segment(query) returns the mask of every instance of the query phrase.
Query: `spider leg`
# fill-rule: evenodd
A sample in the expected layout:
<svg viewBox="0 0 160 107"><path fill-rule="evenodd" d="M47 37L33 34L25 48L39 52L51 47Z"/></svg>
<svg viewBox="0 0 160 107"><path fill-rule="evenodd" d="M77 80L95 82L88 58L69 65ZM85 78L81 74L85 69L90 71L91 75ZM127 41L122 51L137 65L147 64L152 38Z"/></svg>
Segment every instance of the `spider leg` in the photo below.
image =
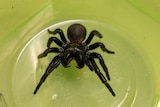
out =
<svg viewBox="0 0 160 107"><path fill-rule="evenodd" d="M106 66L103 58L100 54L93 52L94 53L90 53L90 57L94 58L98 58L100 63L100 64L105 72L106 76L108 79L109 81L110 79L110 78L107 66Z"/></svg>
<svg viewBox="0 0 160 107"><path fill-rule="evenodd" d="M104 85L105 83L105 85L113 96L115 96L115 93L109 84L106 79L100 71L96 63L93 58L90 58L90 60L94 69L96 74L97 74L99 78L102 82Z"/></svg>
<svg viewBox="0 0 160 107"><path fill-rule="evenodd" d="M55 53L59 53L59 49L55 47L53 48L49 48L47 49L42 53L38 55L38 58L42 58L48 55L48 53L54 52Z"/></svg>
<svg viewBox="0 0 160 107"><path fill-rule="evenodd" d="M62 30L61 29L57 29L53 31L50 31L48 28L48 31L49 33L54 35L58 33L60 35L61 39L64 43L67 43L67 41Z"/></svg>
<svg viewBox="0 0 160 107"><path fill-rule="evenodd" d="M62 47L63 43L64 42L61 42L58 38L54 37L50 37L47 43L47 47L50 48L51 43L54 41L58 46Z"/></svg>
<svg viewBox="0 0 160 107"><path fill-rule="evenodd" d="M91 71L94 71L94 69L91 63L91 61L89 61L89 56L90 58L89 54L90 55L89 51L85 56L85 63Z"/></svg>
<svg viewBox="0 0 160 107"><path fill-rule="evenodd" d="M85 60L85 62L88 67L92 72L94 69L90 62L90 61L87 60L89 59Z"/></svg>
<svg viewBox="0 0 160 107"><path fill-rule="evenodd" d="M112 54L116 53L106 48L104 44L100 42L96 42L98 43L95 43L89 46L89 50L92 50L99 47L103 50L102 51L106 52L110 54Z"/></svg>
<svg viewBox="0 0 160 107"><path fill-rule="evenodd" d="M58 66L60 63L60 59L61 59L60 55L57 55L57 57L56 55L50 63L45 72L41 78L39 82L34 91L34 94L36 94L39 89L40 88L42 84L53 70L58 67Z"/></svg>
<svg viewBox="0 0 160 107"><path fill-rule="evenodd" d="M94 30L89 34L89 36L85 42L84 42L87 46L89 44L95 35L96 35L100 38L102 38L102 36L98 31Z"/></svg>

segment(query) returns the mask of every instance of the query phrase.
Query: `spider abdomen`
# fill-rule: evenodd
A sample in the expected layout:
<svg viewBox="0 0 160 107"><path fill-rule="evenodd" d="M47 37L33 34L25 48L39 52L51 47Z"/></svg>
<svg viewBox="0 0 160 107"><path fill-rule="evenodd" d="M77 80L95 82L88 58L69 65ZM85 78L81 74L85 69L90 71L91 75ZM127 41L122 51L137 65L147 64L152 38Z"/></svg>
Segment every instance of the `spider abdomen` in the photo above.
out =
<svg viewBox="0 0 160 107"><path fill-rule="evenodd" d="M75 42L80 43L85 39L86 35L86 29L83 25L79 24L74 24L70 26L69 27L67 31L68 37L70 41L71 42Z"/></svg>

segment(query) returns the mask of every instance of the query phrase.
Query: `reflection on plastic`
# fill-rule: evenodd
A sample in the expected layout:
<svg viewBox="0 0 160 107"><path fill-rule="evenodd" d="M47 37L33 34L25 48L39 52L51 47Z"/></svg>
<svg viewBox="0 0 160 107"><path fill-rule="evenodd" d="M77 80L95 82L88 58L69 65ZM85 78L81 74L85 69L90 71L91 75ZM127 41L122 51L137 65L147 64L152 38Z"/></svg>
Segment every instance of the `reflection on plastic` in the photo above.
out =
<svg viewBox="0 0 160 107"><path fill-rule="evenodd" d="M0 92L0 107L7 107L6 101L5 100L2 94Z"/></svg>

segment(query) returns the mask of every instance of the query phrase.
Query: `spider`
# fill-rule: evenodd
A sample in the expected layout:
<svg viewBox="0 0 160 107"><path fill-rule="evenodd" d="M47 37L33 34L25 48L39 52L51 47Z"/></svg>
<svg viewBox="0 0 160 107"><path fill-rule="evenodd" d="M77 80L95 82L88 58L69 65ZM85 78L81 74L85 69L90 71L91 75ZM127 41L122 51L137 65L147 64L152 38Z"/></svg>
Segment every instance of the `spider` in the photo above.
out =
<svg viewBox="0 0 160 107"><path fill-rule="evenodd" d="M82 24L76 23L71 25L70 25L67 30L67 35L70 42L67 41L62 30L60 29L59 28L53 31L52 31L48 29L48 33L53 35L58 34L60 35L60 39L57 39L59 38L53 36L48 39L47 48L44 52L39 55L38 58L42 58L46 56L50 53L58 53L58 55L54 57L48 66L40 80L34 91L34 94L36 94L43 82L45 82L46 79L52 71L53 71L61 64L66 68L67 68L69 63L74 59L75 60L77 65L76 67L80 69L87 65L90 70L95 72L101 81L108 89L113 96L117 95L115 93L107 81L108 78L109 81L110 79L110 78L107 67L104 62L104 60L102 56L98 53L94 52L89 52L89 51L94 49L100 47L102 51L106 52L109 54L114 54L114 52L106 48L104 44L100 42L97 42L93 44L89 45L95 35L99 37L100 38L102 38L102 35L96 30L91 31L88 38L83 42L86 36L86 29ZM98 59L100 64L105 72L107 79L105 78L104 76L100 71L100 70L95 61L95 59ZM55 47L51 47L51 43L53 42L59 46L60 48Z"/></svg>

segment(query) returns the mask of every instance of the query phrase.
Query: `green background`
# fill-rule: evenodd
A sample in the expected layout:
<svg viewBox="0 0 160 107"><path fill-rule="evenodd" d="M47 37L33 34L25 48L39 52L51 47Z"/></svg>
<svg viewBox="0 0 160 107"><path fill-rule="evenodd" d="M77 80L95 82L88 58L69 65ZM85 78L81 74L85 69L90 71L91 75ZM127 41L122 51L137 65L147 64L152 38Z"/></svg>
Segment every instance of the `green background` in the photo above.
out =
<svg viewBox="0 0 160 107"><path fill-rule="evenodd" d="M106 24L111 26L119 32L126 34L125 38L130 40L134 42L138 46L142 49L142 54L147 58L148 58L147 62L151 69L153 75L154 87L154 98L152 99L152 103L153 107L158 107L158 103L160 99L160 85L159 81L160 71L159 73L160 67L160 57L159 59L160 51L160 35L159 37L160 31L160 1L156 0L93 0L80 0L82 1L74 0L55 0L51 1L43 0L8 0L1 0L0 7L0 69L0 93L4 95L0 97L3 104L6 103L10 107L14 107L14 102L11 93L12 93L11 88L12 73L14 68L17 57L22 49L31 38L40 31L45 28L53 24L61 22L68 20L79 19L88 20L92 20ZM31 30L31 32L27 31Z"/></svg>

